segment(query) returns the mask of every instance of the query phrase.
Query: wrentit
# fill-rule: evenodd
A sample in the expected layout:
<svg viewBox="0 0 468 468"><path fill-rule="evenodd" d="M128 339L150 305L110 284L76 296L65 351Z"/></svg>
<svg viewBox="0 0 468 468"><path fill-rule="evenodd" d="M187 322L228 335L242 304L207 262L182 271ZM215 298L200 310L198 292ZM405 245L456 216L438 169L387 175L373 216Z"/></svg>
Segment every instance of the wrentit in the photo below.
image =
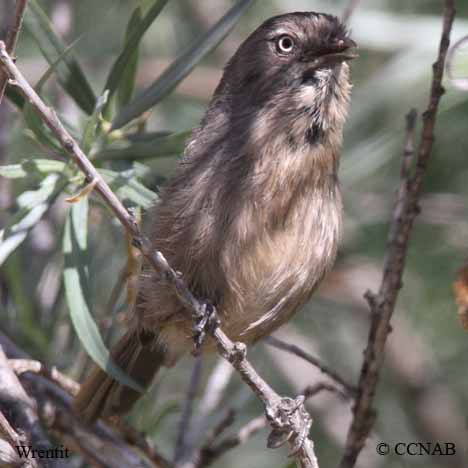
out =
<svg viewBox="0 0 468 468"><path fill-rule="evenodd" d="M251 343L267 335L289 319L308 299L334 263L341 229L342 203L337 175L342 134L351 91L348 61L356 56L350 51L355 45L338 19L332 15L309 12L297 12L270 18L250 35L229 61L200 126L194 130L174 175L162 190L160 202L147 216L151 221L150 238L155 248L161 251L174 269L181 271L189 287L197 296L215 305L224 331L231 339ZM192 324L172 289L153 270L144 267L139 282L139 294L128 331L111 350L113 360L135 380L147 387L161 366L171 366L192 347ZM140 394L116 381L97 366L84 383L74 402L74 408L83 419L91 421L102 415L122 414L129 410ZM210 337L202 344L203 351L214 350L214 341Z"/></svg>

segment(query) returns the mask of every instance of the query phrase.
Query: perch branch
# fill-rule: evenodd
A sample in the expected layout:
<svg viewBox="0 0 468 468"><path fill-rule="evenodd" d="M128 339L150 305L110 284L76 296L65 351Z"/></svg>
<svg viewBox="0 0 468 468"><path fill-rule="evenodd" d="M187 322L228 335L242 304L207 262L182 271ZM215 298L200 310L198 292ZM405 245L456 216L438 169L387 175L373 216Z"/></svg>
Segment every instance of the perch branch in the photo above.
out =
<svg viewBox="0 0 468 468"><path fill-rule="evenodd" d="M455 15L454 0L445 0L443 19L443 27L437 59L433 66L433 76L428 107L423 116L423 123L420 142L416 154L414 154L412 140L416 118L414 110L407 118L407 132L405 150L402 165L400 186L394 207L387 241L381 285L377 294L368 291L365 295L372 313L372 320L359 381L357 398L353 410L353 418L347 437L344 454L339 468L353 468L375 421L375 412L372 405L384 357L384 348L391 329L390 322L395 306L399 290L402 286L402 279L409 242L415 218L420 210L418 203L421 193L423 180L434 141L434 130L439 102L443 92L442 81L452 25ZM411 171L414 155L416 159L413 171Z"/></svg>
<svg viewBox="0 0 468 468"><path fill-rule="evenodd" d="M267 426L267 419L262 415L253 419L240 428L237 433L225 437L221 440L218 440L220 435L229 427L233 424L235 414L233 410L229 410L216 427L211 431L202 447L197 451L193 462L183 468L204 468L211 465L221 457L228 451L245 443L262 429ZM334 386L329 384L320 382L312 386L306 387L303 394L306 399L312 398L322 391L326 391L331 392L343 397L341 390Z"/></svg>
<svg viewBox="0 0 468 468"><path fill-rule="evenodd" d="M9 29L5 42L6 50L11 56L13 56L19 34L25 9L27 4L27 0L16 0L15 16L14 17L13 23ZM0 104L2 102L8 79L8 75L0 69Z"/></svg>
<svg viewBox="0 0 468 468"><path fill-rule="evenodd" d="M135 246L139 248L151 266L168 281L192 318L199 319L203 317L206 305L195 297L188 288L182 278L168 263L162 253L153 249L149 239L142 235L135 219L124 207L60 121L53 109L47 107L17 68L7 51L4 43L0 41L0 63L9 76L9 84L16 87L28 101L44 123L48 126L66 151L84 174L88 183L96 180L95 189L133 238ZM311 421L310 417L305 409L301 397L295 400L278 395L272 388L255 370L246 357L246 345L232 342L219 326L213 332L220 354L228 360L238 372L244 381L262 401L271 426L273 430L272 435L284 434L299 467L304 468L317 468L318 464L312 442L308 437Z"/></svg>

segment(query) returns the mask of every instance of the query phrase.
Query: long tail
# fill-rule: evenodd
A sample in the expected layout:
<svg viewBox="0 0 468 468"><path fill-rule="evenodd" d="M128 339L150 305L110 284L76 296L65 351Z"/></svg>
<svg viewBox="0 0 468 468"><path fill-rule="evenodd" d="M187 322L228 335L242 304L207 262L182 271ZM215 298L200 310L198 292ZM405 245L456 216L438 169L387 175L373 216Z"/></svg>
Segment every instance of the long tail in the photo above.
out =
<svg viewBox="0 0 468 468"><path fill-rule="evenodd" d="M92 422L101 416L107 417L128 412L136 401L142 394L116 381L96 365L81 387L73 403L73 410L83 421ZM164 360L164 349L160 346L155 346L156 336L153 332L138 332L130 329L111 350L111 355L115 363L131 377L144 387L148 387Z"/></svg>

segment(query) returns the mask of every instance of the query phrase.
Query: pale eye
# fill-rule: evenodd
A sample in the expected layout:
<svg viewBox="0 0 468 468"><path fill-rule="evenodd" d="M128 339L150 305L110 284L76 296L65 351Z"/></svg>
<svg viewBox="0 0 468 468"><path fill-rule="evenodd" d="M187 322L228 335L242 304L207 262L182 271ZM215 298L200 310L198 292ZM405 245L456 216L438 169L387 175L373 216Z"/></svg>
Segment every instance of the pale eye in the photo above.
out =
<svg viewBox="0 0 468 468"><path fill-rule="evenodd" d="M277 51L283 54L287 54L291 53L294 48L295 44L293 39L291 36L287 35L282 35L277 41Z"/></svg>

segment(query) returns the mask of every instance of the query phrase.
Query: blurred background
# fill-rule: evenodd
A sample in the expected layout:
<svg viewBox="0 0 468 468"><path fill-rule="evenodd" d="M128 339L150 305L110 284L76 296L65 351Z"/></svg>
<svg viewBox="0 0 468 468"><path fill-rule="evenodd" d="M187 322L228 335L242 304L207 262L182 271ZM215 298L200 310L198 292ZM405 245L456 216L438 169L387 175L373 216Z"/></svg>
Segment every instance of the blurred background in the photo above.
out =
<svg viewBox="0 0 468 468"><path fill-rule="evenodd" d="M234 29L221 41L229 29L211 29L237 2L226 0L171 0L146 31L119 78L110 104L101 106L93 121L94 96L102 95L111 69L133 31L127 24L140 4L143 12L154 2L114 0L40 0L27 15L17 50L18 64L28 79L36 84L53 63L51 76L40 87L42 97L52 104L126 203L141 212L157 199L157 191L173 170L187 134L198 123L221 76L223 66L246 36L268 17L290 11L311 10L342 14L349 1L269 0L246 2L226 20ZM274 335L317 356L353 385L357 382L370 322L364 292L379 285L389 219L403 151L405 115L413 106L422 112L427 104L431 73L440 37L442 1L438 0L362 0L354 11L349 24L361 57L352 64L354 88L351 111L346 127L340 172L345 202L345 234L336 266L322 288L292 322ZM373 434L357 466L390 468L420 466L430 468L467 467L468 455L468 381L466 374L468 336L458 321L451 286L468 253L468 93L452 86L448 79L437 122L436 139L406 267L375 405L379 414ZM89 358L73 326L63 277L65 225L70 218L70 206L63 198L77 192L82 181L70 165L34 165L28 160L67 160L25 103L10 92L11 101L0 106L0 165L8 165L0 177L0 268L1 330L28 353L80 381L89 369ZM124 292L112 300L112 291L123 292L119 281L126 262L126 236L95 196L89 201L88 245L80 260L88 268L89 292L85 299L107 345L119 335L127 312ZM189 438L192 446L202 443L207 432L230 407L237 413L231 433L263 412L260 402L230 369L214 356L205 359L195 402L194 428ZM156 383L128 418L134 426L148 434L167 457L171 457L194 360L188 356L173 370L159 374ZM350 403L334 394L321 393L307 402L314 421L311 433L322 468L338 465L350 419ZM260 342L249 354L253 364L279 393L294 395L328 378L303 360ZM258 468L287 467L286 450L267 450L265 428L240 447L229 451L212 466ZM458 453L451 457L381 457L375 453L376 442L454 442ZM452 42L468 34L468 2L458 2ZM212 384L213 375L226 385L220 401L211 402L204 389ZM468 77L468 55L461 50L455 61L455 72ZM7 27L13 2L1 0L0 27ZM61 50L50 38L44 19L63 42ZM163 82L157 79L176 60ZM110 122L121 129L108 134ZM77 457L74 466L87 466ZM69 63L80 65L82 75Z"/></svg>

